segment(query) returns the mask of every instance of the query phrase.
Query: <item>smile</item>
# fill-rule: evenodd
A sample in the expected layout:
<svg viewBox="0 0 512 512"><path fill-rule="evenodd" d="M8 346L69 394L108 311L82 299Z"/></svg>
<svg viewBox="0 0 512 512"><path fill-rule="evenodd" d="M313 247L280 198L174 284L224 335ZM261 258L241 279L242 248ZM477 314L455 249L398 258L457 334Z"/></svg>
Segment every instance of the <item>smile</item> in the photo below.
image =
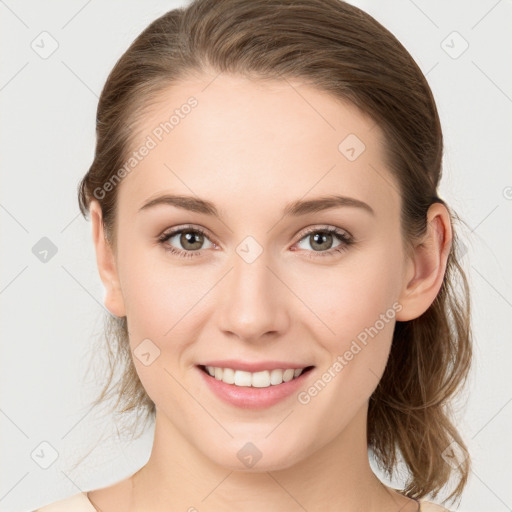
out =
<svg viewBox="0 0 512 512"><path fill-rule="evenodd" d="M291 369L277 369L254 372L245 371L232 369L201 365L200 368L214 378L225 383L241 387L247 387L264 388L279 385L288 382L297 378L302 374L314 368L310 366L303 368Z"/></svg>

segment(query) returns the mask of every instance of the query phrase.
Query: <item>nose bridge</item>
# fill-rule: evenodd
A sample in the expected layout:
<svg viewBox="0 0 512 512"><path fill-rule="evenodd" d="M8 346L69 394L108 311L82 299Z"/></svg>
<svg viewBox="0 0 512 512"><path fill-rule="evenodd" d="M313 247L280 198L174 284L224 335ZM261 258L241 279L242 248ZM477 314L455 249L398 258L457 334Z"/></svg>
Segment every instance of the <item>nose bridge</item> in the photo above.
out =
<svg viewBox="0 0 512 512"><path fill-rule="evenodd" d="M272 265L270 258L270 251L265 251L252 237L248 237L236 247L231 261L232 265L232 270L228 275L222 291L225 295L221 301L223 309L220 313L220 328L226 332L232 332L241 338L256 339L268 332L280 332L286 328L288 316L285 300L280 289L278 280L268 267Z"/></svg>

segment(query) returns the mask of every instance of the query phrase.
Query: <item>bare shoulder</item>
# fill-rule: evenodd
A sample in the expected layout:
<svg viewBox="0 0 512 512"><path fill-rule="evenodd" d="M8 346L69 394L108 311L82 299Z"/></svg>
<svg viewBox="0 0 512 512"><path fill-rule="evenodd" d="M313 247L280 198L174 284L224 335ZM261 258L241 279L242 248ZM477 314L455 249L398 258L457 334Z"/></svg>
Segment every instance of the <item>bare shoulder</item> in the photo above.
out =
<svg viewBox="0 0 512 512"><path fill-rule="evenodd" d="M111 485L92 490L80 492L50 504L43 506L31 512L97 512L97 510L103 510L107 511L116 510L129 510L131 476Z"/></svg>
<svg viewBox="0 0 512 512"><path fill-rule="evenodd" d="M127 511L131 510L131 493L132 489L131 476L108 486L88 491L87 498L92 508L90 512L96 512L96 510L110 511L115 510L122 510Z"/></svg>
<svg viewBox="0 0 512 512"><path fill-rule="evenodd" d="M76 494L75 494L37 509L33 512L97 512L87 497L85 492L81 492Z"/></svg>
<svg viewBox="0 0 512 512"><path fill-rule="evenodd" d="M421 501L420 504L420 512L448 512L450 511L442 506L429 502L425 501Z"/></svg>

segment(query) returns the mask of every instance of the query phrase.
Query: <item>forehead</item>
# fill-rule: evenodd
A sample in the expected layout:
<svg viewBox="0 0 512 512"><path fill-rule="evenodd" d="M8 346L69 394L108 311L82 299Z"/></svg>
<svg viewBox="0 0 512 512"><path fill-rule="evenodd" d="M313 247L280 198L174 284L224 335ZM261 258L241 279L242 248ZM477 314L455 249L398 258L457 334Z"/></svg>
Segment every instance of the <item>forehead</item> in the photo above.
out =
<svg viewBox="0 0 512 512"><path fill-rule="evenodd" d="M237 76L220 74L205 76L176 83L160 93L157 99L137 121L138 130L130 151L139 151L146 145L145 156L140 156L121 183L118 199L120 210L136 212L149 197L162 192L196 195L239 210L276 206L276 211L284 204L305 196L338 193L355 197L378 206L399 203L398 188L384 166L382 132L372 119L363 114L354 106L303 82L290 80L255 80Z"/></svg>

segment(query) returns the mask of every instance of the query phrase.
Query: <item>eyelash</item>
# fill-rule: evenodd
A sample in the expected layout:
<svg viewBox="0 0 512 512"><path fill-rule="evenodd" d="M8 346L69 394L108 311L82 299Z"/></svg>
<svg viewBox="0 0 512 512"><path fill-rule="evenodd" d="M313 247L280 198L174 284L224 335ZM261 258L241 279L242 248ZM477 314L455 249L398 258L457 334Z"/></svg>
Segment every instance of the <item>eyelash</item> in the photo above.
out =
<svg viewBox="0 0 512 512"><path fill-rule="evenodd" d="M322 228L313 228L304 233L297 243L301 241L309 235L313 233L326 233L335 235L341 243L336 247L327 251L307 251L307 257L313 259L317 257L329 256L346 251L350 245L354 243L353 238L346 232L334 227L324 227ZM205 231L196 227L188 227L186 226L176 230L164 233L158 237L158 241L163 247L167 251L180 257L191 257L200 256L204 250L190 251L185 251L179 250L172 246L165 243L171 238L176 235L184 232L193 233L198 233L209 239L209 237ZM311 253L315 253L313 256Z"/></svg>

